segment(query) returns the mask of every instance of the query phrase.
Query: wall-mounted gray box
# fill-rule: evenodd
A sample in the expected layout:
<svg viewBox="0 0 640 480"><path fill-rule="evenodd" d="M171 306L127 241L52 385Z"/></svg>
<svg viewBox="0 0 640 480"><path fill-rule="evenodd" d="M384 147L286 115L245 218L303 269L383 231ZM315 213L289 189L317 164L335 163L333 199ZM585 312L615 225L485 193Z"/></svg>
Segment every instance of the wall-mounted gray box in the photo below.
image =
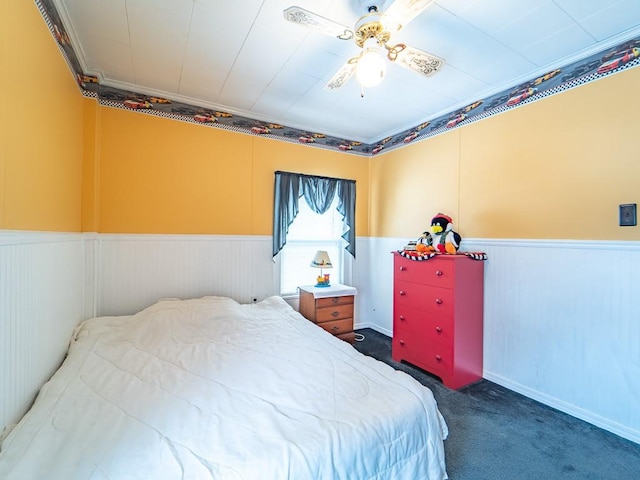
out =
<svg viewBox="0 0 640 480"><path fill-rule="evenodd" d="M623 204L619 205L619 226L636 226L637 222L636 217L636 204L634 203L632 204Z"/></svg>

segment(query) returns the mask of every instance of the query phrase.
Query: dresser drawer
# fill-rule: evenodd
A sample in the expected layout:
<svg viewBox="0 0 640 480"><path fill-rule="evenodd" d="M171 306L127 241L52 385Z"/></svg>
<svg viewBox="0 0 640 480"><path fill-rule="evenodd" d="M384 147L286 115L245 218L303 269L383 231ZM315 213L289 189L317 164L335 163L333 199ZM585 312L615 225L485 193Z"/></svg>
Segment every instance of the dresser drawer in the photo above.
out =
<svg viewBox="0 0 640 480"><path fill-rule="evenodd" d="M439 315L412 308L401 304L396 304L394 310L394 323L393 325L394 337L396 333L406 337L416 336L427 342L436 342L451 346L454 340L453 317L446 315Z"/></svg>
<svg viewBox="0 0 640 480"><path fill-rule="evenodd" d="M394 360L399 361L403 360L420 367L439 376L446 376L452 371L453 365L453 351L451 347L437 343L427 343L419 336L406 336L394 333L392 341L392 356Z"/></svg>
<svg viewBox="0 0 640 480"><path fill-rule="evenodd" d="M398 280L406 281L426 285L430 285L448 288L452 288L455 282L455 267L453 259L441 258L437 257L421 261L410 260L400 256L396 256L394 266L395 267L394 278Z"/></svg>
<svg viewBox="0 0 640 480"><path fill-rule="evenodd" d="M353 310L354 312L353 304L344 304L342 305L334 305L326 307L318 308L317 307L315 321L319 323L353 317Z"/></svg>
<svg viewBox="0 0 640 480"><path fill-rule="evenodd" d="M451 347L436 343L426 345L422 360L428 370L439 376L447 375L453 370L453 351Z"/></svg>
<svg viewBox="0 0 640 480"><path fill-rule="evenodd" d="M350 333L353 331L353 318L348 318L339 320L322 322L317 325L332 334L339 336L343 334Z"/></svg>
<svg viewBox="0 0 640 480"><path fill-rule="evenodd" d="M426 288L418 284L397 280L394 284L394 302L398 304L440 315L447 315L452 316L454 313L454 293L451 289L436 287L430 287Z"/></svg>

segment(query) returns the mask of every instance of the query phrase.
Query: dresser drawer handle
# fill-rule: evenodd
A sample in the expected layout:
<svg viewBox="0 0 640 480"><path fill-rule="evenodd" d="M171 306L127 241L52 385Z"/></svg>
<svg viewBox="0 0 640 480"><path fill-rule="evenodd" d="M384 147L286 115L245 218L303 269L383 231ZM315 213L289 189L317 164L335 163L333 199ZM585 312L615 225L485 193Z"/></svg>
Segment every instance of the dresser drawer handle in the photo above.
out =
<svg viewBox="0 0 640 480"><path fill-rule="evenodd" d="M338 311L333 311L331 314L331 316L335 318L335 317L339 316L340 312Z"/></svg>
<svg viewBox="0 0 640 480"><path fill-rule="evenodd" d="M435 326L435 331L438 333L442 333L443 330L442 327L437 326L436 328Z"/></svg>
<svg viewBox="0 0 640 480"><path fill-rule="evenodd" d="M399 291L399 295L403 296L405 295L405 291L401 290Z"/></svg>
<svg viewBox="0 0 640 480"><path fill-rule="evenodd" d="M406 318L402 315L400 315L399 318L399 320L404 321L405 319Z"/></svg>
<svg viewBox="0 0 640 480"><path fill-rule="evenodd" d="M404 345L405 343L405 341L403 340L401 340L399 341L400 345Z"/></svg>
<svg viewBox="0 0 640 480"><path fill-rule="evenodd" d="M333 297L332 300L333 303L335 304L339 302L339 297Z"/></svg>
<svg viewBox="0 0 640 480"><path fill-rule="evenodd" d="M442 304L443 302L443 300L439 298L436 298L435 301L436 304Z"/></svg>
<svg viewBox="0 0 640 480"><path fill-rule="evenodd" d="M442 357L440 355L436 355L435 358L437 362L441 362L442 361Z"/></svg>
<svg viewBox="0 0 640 480"><path fill-rule="evenodd" d="M331 329L333 333L338 333L340 329L338 326L333 326L332 329Z"/></svg>
<svg viewBox="0 0 640 480"><path fill-rule="evenodd" d="M436 270L435 272L436 276L442 276L443 274L443 272L439 270Z"/></svg>
<svg viewBox="0 0 640 480"><path fill-rule="evenodd" d="M406 269L406 267L402 266L399 267L400 271L405 271Z"/></svg>

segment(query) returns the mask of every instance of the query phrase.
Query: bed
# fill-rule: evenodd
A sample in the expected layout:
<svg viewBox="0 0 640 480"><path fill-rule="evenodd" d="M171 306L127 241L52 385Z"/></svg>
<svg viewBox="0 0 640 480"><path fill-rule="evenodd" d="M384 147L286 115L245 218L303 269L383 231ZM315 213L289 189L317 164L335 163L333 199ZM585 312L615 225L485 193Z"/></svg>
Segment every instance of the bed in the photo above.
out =
<svg viewBox="0 0 640 480"><path fill-rule="evenodd" d="M75 331L64 364L42 388L32 408L4 440L0 452L0 478L9 480L50 479L58 480L181 479L267 480L342 479L442 480L446 478L443 443L448 431L431 392L411 377L361 353L305 319L278 296L248 306L222 296L188 300L166 299L130 316L98 317L83 322Z"/></svg>

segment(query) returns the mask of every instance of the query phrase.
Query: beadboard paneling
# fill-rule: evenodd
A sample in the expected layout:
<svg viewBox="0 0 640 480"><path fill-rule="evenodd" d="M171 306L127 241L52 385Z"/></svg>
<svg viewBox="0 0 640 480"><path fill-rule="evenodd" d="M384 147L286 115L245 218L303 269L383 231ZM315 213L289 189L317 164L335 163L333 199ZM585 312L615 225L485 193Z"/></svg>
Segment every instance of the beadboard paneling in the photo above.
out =
<svg viewBox="0 0 640 480"><path fill-rule="evenodd" d="M5 426L15 423L27 410L42 385L61 363L74 327L82 320L84 312L84 254L82 234L66 234L0 231L0 390L2 397L0 404L0 432Z"/></svg>
<svg viewBox="0 0 640 480"><path fill-rule="evenodd" d="M358 270L358 275L354 277L354 285L358 288L360 300L356 314L356 327L361 328L368 327L388 336L392 336L393 300L393 257L391 252L403 247L407 242L402 240L386 238L369 238L362 241L364 249L358 251L358 260L361 266Z"/></svg>
<svg viewBox="0 0 640 480"><path fill-rule="evenodd" d="M484 377L630 439L640 443L640 304L637 299L640 288L640 242L533 242L503 241L499 242L479 242L477 247L490 255L485 276L485 318Z"/></svg>
<svg viewBox="0 0 640 480"><path fill-rule="evenodd" d="M99 235L96 247L99 268L96 275L97 289L97 315L118 315L134 313L164 297L192 298L208 295L228 296L242 303L250 303L254 298L260 300L279 293L276 264L271 260L272 237L258 236L165 235Z"/></svg>

